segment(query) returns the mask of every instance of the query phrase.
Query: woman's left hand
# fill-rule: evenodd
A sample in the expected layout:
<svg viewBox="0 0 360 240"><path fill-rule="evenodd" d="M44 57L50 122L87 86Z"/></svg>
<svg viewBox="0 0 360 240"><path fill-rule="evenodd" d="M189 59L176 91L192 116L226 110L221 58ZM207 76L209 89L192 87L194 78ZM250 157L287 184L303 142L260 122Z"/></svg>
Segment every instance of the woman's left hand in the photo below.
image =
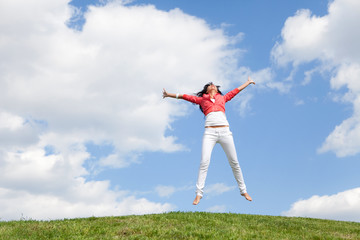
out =
<svg viewBox="0 0 360 240"><path fill-rule="evenodd" d="M255 83L250 77L249 75L247 82L249 83L247 84L255 84Z"/></svg>

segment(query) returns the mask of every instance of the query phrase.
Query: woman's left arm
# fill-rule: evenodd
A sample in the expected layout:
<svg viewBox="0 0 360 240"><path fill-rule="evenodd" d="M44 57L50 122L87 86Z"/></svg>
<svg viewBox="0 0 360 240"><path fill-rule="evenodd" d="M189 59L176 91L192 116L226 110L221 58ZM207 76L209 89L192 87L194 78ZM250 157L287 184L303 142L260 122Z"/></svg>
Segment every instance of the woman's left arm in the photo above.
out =
<svg viewBox="0 0 360 240"><path fill-rule="evenodd" d="M238 90L241 91L247 87L247 86L251 84L255 84L255 83L250 77L249 75L247 82L238 87Z"/></svg>

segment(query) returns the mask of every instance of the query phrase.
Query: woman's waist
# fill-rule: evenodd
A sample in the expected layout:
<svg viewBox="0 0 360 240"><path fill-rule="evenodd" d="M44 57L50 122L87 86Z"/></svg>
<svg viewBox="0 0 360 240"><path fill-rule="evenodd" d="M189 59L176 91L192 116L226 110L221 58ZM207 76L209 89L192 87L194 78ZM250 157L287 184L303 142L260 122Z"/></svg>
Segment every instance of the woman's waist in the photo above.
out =
<svg viewBox="0 0 360 240"><path fill-rule="evenodd" d="M232 134L230 130L230 128L228 125L226 126L205 127L204 134L205 135L221 136L225 136L230 135Z"/></svg>
<svg viewBox="0 0 360 240"><path fill-rule="evenodd" d="M216 125L214 126L205 126L205 128L223 128L227 127L228 129L229 125Z"/></svg>
<svg viewBox="0 0 360 240"><path fill-rule="evenodd" d="M205 121L205 127L227 127L229 126L229 122L227 120L225 113L220 111L215 111L217 112L212 112L207 115Z"/></svg>

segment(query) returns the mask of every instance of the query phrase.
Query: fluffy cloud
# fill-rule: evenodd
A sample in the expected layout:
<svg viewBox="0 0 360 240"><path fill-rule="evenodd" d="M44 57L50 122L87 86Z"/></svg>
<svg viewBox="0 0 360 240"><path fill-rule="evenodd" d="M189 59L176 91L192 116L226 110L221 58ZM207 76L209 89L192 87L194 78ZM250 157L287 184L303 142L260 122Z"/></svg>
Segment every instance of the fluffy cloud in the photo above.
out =
<svg viewBox="0 0 360 240"><path fill-rule="evenodd" d="M340 220L349 221L355 221L360 222L360 188L356 188L333 195L327 196L312 196L311 198L303 200L299 200L292 205L290 210L283 212L283 215L288 216L297 216L319 218Z"/></svg>
<svg viewBox="0 0 360 240"><path fill-rule="evenodd" d="M222 183L215 183L217 184L213 184L206 187L205 192L206 195L215 196L220 195L224 193L235 189L237 187L233 186L227 186L226 184Z"/></svg>
<svg viewBox="0 0 360 240"><path fill-rule="evenodd" d="M26 145L37 142L39 140L38 133L38 124L30 121L27 121L21 117L7 112L0 112L0 153L2 148L12 148Z"/></svg>
<svg viewBox="0 0 360 240"><path fill-rule="evenodd" d="M160 198L161 197L165 197L167 198L176 193L184 191L194 190L194 186L192 185L188 185L180 187L176 187L168 185L157 185L154 190ZM149 191L151 192L144 193L146 194L153 193L153 191Z"/></svg>
<svg viewBox="0 0 360 240"><path fill-rule="evenodd" d="M287 93L291 87L289 83L284 82L276 81L274 79L275 74L271 68L265 68L257 71L253 71L247 67L241 67L236 71L237 78L243 79L247 79L249 76L255 81L256 85L255 91L261 91L276 90L281 93ZM246 116L250 111L251 113L251 108L250 103L253 97L253 94L248 92L247 94L241 94L236 97L233 101L237 102L238 107L239 105L238 111L241 116Z"/></svg>
<svg viewBox="0 0 360 240"><path fill-rule="evenodd" d="M166 186L160 185L156 187L155 190L160 197L168 197L173 194L176 190L176 188L172 186Z"/></svg>
<svg viewBox="0 0 360 240"><path fill-rule="evenodd" d="M136 6L126 7L116 0L102 7L91 7L86 15L86 24L80 33L68 28L63 23L71 16L65 1L57 1L56 7L63 10L53 10L54 6L50 4L43 6L41 1L29 4L29 10L40 6L44 13L33 16L29 13L24 16L22 14L2 15L13 28L12 34L6 35L0 46L2 56L1 60L2 76L1 108L15 115L45 121L52 131L71 134L76 132L80 138L97 142L108 141L114 143L117 159L126 158L127 153L139 151L174 151L182 149L173 136L164 136L164 132L175 118L186 113L185 105L161 100L161 91L162 87L183 92L192 92L194 85L216 80L225 86L229 83L224 69L230 69L235 58L235 51L227 47L230 41L220 29L211 30L204 21L185 14L177 9L167 12L160 11L151 6ZM9 11L9 6L3 2L2 11ZM23 31L24 26L29 26L31 30ZM19 7L28 7L18 2Z"/></svg>
<svg viewBox="0 0 360 240"><path fill-rule="evenodd" d="M109 181L87 181L85 177L89 174L83 165L89 155L82 144L75 145L71 138L66 141L69 145L64 144L61 152L49 154L46 153L44 144L52 144L51 139L56 139L56 136L42 136L38 144L16 149L16 151L2 151L0 159L0 180L1 184L0 191L1 220L16 220L22 217L34 219L41 219L45 220L49 219L81 217L115 215L157 213L174 210L176 206L166 203L154 203L143 198L138 200L126 191L110 190Z"/></svg>
<svg viewBox="0 0 360 240"><path fill-rule="evenodd" d="M282 66L291 63L296 67L301 64L316 61L320 63L315 68L309 71L305 72L305 84L311 80L311 75L315 72L330 72L333 76L330 80L331 86L334 90L338 90L343 87L347 87L348 91L340 100L351 103L354 107L354 111L353 116L339 124L327 138L321 148L319 148L319 152L333 151L339 157L343 157L358 154L360 151L360 138L358 137L360 132L360 100L360 44L360 33L357 29L360 22L358 17L360 12L360 2L356 0L334 0L329 5L328 10L328 14L324 16L313 16L309 10L300 10L295 15L287 19L281 33L282 41L274 46L272 52L272 56L275 62Z"/></svg>
<svg viewBox="0 0 360 240"><path fill-rule="evenodd" d="M204 20L188 15L177 9L167 12L158 10L152 5L126 6L120 1L112 1L102 6L91 6L85 14L86 23L81 31L67 27L66 23L77 10L68 5L69 0L45 0L25 1L0 1L0 166L0 219L18 219L21 213L30 218L41 219L101 215L135 214L168 211L174 209L172 205L151 202L145 199L136 199L129 193L111 190L107 181L86 181L89 172L83 165L91 156L86 147L87 141L99 145L105 142L113 146L114 152L100 160L97 166L124 167L136 160L138 154L148 151L177 151L183 149L174 136L165 135L166 131L175 119L187 113L187 107L179 102L162 100L161 91L164 86L170 92L175 91L191 93L195 86L202 86L204 82L215 81L226 88L230 83L232 74L237 73L236 57L239 52L231 46L233 39L224 35L222 29L211 29Z"/></svg>
<svg viewBox="0 0 360 240"><path fill-rule="evenodd" d="M306 9L297 11L296 15L287 19L282 30L281 34L283 41L282 43L278 43L272 50L272 55L277 64L284 65L292 61L295 66L306 61L311 61L323 55L323 49L319 47L325 38L324 33L326 32L327 20L326 18L311 16L310 10L304 10Z"/></svg>
<svg viewBox="0 0 360 240"><path fill-rule="evenodd" d="M306 9L300 10L293 16L287 19L281 32L282 42L276 44L272 51L272 57L278 64L283 65L291 62L295 65L315 60L321 60L325 64L330 64L337 65L346 62L360 62L360 46L357 44L360 39L360 33L356 30L359 22L358 15L360 7L360 3L355 0L336 0L329 3L328 14L322 17L312 15L310 11Z"/></svg>
<svg viewBox="0 0 360 240"><path fill-rule="evenodd" d="M157 213L174 210L174 206L170 204L165 204L155 203L143 198L137 199L132 196L127 196L120 193L111 192L106 188L107 183L99 182L91 182L86 184L82 183L75 187L73 193L77 196L83 193L82 201L56 196L52 194L33 194L28 191L16 191L9 189L0 188L1 220L18 220L22 218L42 220L70 218L74 218L95 216L99 217L104 216L110 216ZM90 191L90 194L84 191ZM91 197L90 201L87 197ZM80 193L75 192L80 190ZM105 186L100 185L105 184Z"/></svg>
<svg viewBox="0 0 360 240"><path fill-rule="evenodd" d="M358 154L360 150L360 47L360 32L358 31L360 7L360 2L356 0L334 0L329 3L327 16L313 16L309 10L300 10L295 15L287 19L281 33L282 41L274 46L272 53L273 60L281 67L291 63L296 71L299 65L311 62L316 62L314 69L304 72L305 78L303 84L309 83L314 72L331 73L330 85L334 91L347 87L347 92L334 100L353 104L354 114L337 126L318 150L319 153L333 151L339 158ZM290 210L283 214L289 216L303 216L344 220L359 221L360 210L359 199L360 189L356 188L330 196L314 196L309 199L299 201L293 204Z"/></svg>
<svg viewBox="0 0 360 240"><path fill-rule="evenodd" d="M320 153L328 151L334 151L338 157L344 157L358 154L360 151L359 149L360 145L360 61L359 64L355 63L349 64L344 64L340 66L338 71L335 76L331 80L331 85L334 89L338 89L345 86L350 90L344 95L339 99L344 102L349 102L353 104L354 110L353 116L343 121L340 125L336 126L334 130L327 138L325 142L319 150Z"/></svg>
<svg viewBox="0 0 360 240"><path fill-rule="evenodd" d="M218 213L222 213L226 212L226 206L224 205L217 205L213 206L207 209L206 211L211 212Z"/></svg>

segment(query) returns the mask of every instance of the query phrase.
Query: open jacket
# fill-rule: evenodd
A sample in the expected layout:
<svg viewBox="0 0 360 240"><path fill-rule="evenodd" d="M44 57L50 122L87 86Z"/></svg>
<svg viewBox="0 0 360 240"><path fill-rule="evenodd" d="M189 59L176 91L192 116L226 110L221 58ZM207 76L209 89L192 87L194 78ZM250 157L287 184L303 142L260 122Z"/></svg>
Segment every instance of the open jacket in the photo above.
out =
<svg viewBox="0 0 360 240"><path fill-rule="evenodd" d="M214 96L216 102L212 102L209 94L205 94L201 97L196 96L192 95L183 94L183 99L190 102L197 104L201 106L205 115L205 116L211 112L220 111L224 112L225 114L225 103L229 101L240 92L238 88L235 88L235 89L231 91L224 95L222 95L218 93Z"/></svg>

